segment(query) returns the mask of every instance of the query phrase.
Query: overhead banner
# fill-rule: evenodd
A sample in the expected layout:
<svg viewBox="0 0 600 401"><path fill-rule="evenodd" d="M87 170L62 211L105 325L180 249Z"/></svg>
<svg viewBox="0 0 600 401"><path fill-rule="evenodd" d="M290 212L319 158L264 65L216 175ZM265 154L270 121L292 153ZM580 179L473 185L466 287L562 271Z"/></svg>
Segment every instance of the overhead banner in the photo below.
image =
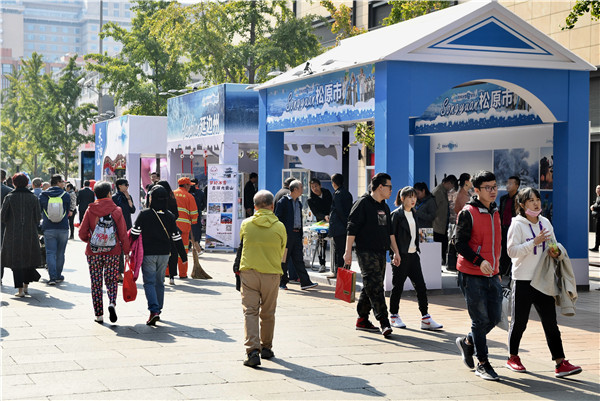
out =
<svg viewBox="0 0 600 401"><path fill-rule="evenodd" d="M237 225L237 195L238 191L237 166L231 165L212 164L208 166L207 207L206 230L206 249L211 250L232 250L234 247L235 235L234 230Z"/></svg>
<svg viewBox="0 0 600 401"><path fill-rule="evenodd" d="M541 124L541 119L528 103L509 89L491 83L477 83L472 85L456 87L446 92L436 99L426 110L424 114L415 120L414 134L424 134L514 126Z"/></svg>
<svg viewBox="0 0 600 401"><path fill-rule="evenodd" d="M213 87L192 93L194 94L180 96L168 99L168 108L167 141L173 141L182 140L214 135L223 134L224 130L224 105L225 98L223 85Z"/></svg>
<svg viewBox="0 0 600 401"><path fill-rule="evenodd" d="M359 121L374 118L375 92L375 64L354 68L309 79L268 89L267 94L267 130L272 131L343 122Z"/></svg>

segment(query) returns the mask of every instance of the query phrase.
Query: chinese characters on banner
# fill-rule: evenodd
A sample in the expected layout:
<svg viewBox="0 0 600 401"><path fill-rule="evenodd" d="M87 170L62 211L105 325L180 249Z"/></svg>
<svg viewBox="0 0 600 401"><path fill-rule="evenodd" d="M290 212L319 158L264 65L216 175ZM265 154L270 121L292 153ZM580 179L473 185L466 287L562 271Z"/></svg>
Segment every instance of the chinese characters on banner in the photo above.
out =
<svg viewBox="0 0 600 401"><path fill-rule="evenodd" d="M234 249L235 232L237 225L237 212L233 212L237 206L237 166L233 165L208 165L207 201L206 236L206 249Z"/></svg>

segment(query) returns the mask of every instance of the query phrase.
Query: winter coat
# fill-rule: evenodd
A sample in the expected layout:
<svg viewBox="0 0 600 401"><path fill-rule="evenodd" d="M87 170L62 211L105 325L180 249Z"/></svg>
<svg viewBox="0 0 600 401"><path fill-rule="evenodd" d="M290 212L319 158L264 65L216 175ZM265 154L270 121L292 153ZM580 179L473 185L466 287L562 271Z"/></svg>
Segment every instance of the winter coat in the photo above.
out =
<svg viewBox="0 0 600 401"><path fill-rule="evenodd" d="M311 191L307 202L310 209L318 221L323 221L325 218L325 216L330 214L332 205L332 196L330 191L322 187L322 192L321 196L317 196L314 192Z"/></svg>
<svg viewBox="0 0 600 401"><path fill-rule="evenodd" d="M115 223L117 230L117 244L111 251L101 254L108 255L120 255L122 250L124 254L129 254L130 250L130 244L126 226L121 209L115 205L111 198L97 199L94 203L89 205L79 229L79 236L81 240L87 243L85 255L99 255L96 253L92 252L89 242L93 232L100 217L103 217L110 214Z"/></svg>
<svg viewBox="0 0 600 401"><path fill-rule="evenodd" d="M5 197L1 212L1 220L2 224L5 229L4 238L2 242L1 259L2 265L5 267L24 269L35 267L36 268L42 265L38 229L39 224L41 217L41 211L38 198L25 188L17 188Z"/></svg>
<svg viewBox="0 0 600 401"><path fill-rule="evenodd" d="M136 210L135 205L129 206L128 198L122 191L117 191L115 195L112 196L112 199L115 204L116 205L121 208L126 225L127 229L131 229L132 225L132 221L131 216Z"/></svg>
<svg viewBox="0 0 600 401"><path fill-rule="evenodd" d="M355 236L356 247L357 251L363 251L386 252L390 247L392 230L391 225L391 213L389 207L385 201L378 202L369 194L363 194L354 204L348 217L347 236Z"/></svg>
<svg viewBox="0 0 600 401"><path fill-rule="evenodd" d="M281 264L287 241L286 229L273 212L267 209L258 209L254 215L248 218L243 221L240 230L240 239L243 243L239 271L255 270L261 273L268 274L283 274Z"/></svg>
<svg viewBox="0 0 600 401"><path fill-rule="evenodd" d="M410 247L411 237L410 227L405 212L404 207L400 206L391 213L391 218L392 234L394 234L397 246L400 254L403 255L407 254ZM420 252L419 239L419 228L418 223L415 218L415 245L417 252ZM414 219L414 207L412 210Z"/></svg>
<svg viewBox="0 0 600 401"><path fill-rule="evenodd" d="M415 218L420 228L433 228L433 220L435 219L436 213L437 208L435 198L431 195L427 195L421 200L417 201L415 208L416 212L415 214Z"/></svg>
<svg viewBox="0 0 600 401"><path fill-rule="evenodd" d="M433 231L439 234L446 234L448 225L449 210L448 193L443 183L433 189L432 193L435 199L436 203L436 211L435 218L432 223Z"/></svg>
<svg viewBox="0 0 600 401"><path fill-rule="evenodd" d="M575 304L578 297L576 289L576 282L570 260L564 247L559 242L560 255L555 261L548 252L544 252L544 255L537 266L533 277L531 281L531 286L541 292L555 298L555 304L561 308L561 314L567 316L575 316Z"/></svg>
<svg viewBox="0 0 600 401"><path fill-rule="evenodd" d="M538 219L538 223L532 223L525 217L519 215L514 217L508 231L507 242L507 251L512 261L512 277L516 280L531 280L538 265L549 248L548 242L544 242L536 246L534 244L535 237L544 229L548 230L548 234L556 241L552 225L549 220L540 215Z"/></svg>

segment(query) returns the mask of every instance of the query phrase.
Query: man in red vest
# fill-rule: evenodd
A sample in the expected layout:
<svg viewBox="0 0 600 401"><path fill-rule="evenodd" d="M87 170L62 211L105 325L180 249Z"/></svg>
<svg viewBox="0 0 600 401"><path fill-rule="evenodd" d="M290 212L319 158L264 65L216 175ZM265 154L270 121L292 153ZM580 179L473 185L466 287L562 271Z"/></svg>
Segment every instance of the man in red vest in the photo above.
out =
<svg viewBox="0 0 600 401"><path fill-rule="evenodd" d="M183 177L178 180L179 188L173 191L177 202L179 216L177 219L177 226L182 231L181 235L186 251L188 250L190 233L193 224L197 224L198 214L198 210L196 204L195 199L189 190L192 185L191 179L187 177ZM178 270L181 278L187 278L187 274L188 266L187 261L183 263L180 257L178 263Z"/></svg>
<svg viewBox="0 0 600 401"><path fill-rule="evenodd" d="M499 272L501 249L501 229L500 216L495 201L498 190L495 175L488 171L481 171L473 177L472 181L476 195L458 215L456 234L456 249L458 253L457 265L459 285L463 293L472 322L471 331L467 336L457 338L456 343L462 355L463 361L470 369L475 369L475 374L486 380L500 380L488 360L488 352L486 336L501 319L502 289ZM479 362L476 368L472 357L475 353Z"/></svg>

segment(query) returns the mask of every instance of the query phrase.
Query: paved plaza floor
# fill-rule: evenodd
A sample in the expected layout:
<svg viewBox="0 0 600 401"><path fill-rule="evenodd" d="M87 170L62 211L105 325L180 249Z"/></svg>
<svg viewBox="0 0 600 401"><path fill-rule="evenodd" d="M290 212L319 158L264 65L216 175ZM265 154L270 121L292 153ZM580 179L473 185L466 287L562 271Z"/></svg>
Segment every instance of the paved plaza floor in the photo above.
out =
<svg viewBox="0 0 600 401"><path fill-rule="evenodd" d="M71 399L175 400L182 399L333 400L378 399L513 400L545 399L558 400L598 400L600 392L600 292L596 281L591 291L579 293L576 317L558 316L567 358L583 367L583 373L564 379L554 379L554 368L537 315L534 311L522 342L520 357L529 372L519 374L505 369L507 333L496 327L488 337L490 361L502 379L498 382L487 382L477 377L462 364L454 339L468 332L470 322L462 296L457 293L432 293L429 298L431 316L445 327L441 332L420 331L420 318L414 293L405 294L400 307L401 316L408 328L395 330L391 338L355 330L356 306L334 299L334 287L323 281L315 291L301 291L296 284L279 293L274 344L275 357L255 369L244 367L243 318L239 294L235 289L232 267L233 254L209 253L201 256L202 267L213 276L212 280L176 280L176 286L166 286L165 307L157 327L145 326L148 314L140 277L137 301L123 303L119 287L118 323L100 325L94 322L89 280L83 242L69 241L63 283L53 288L44 284L48 273L41 271L44 281L31 284L28 297L15 299L11 271L7 270L3 281L1 306L2 399L66 400Z"/></svg>

